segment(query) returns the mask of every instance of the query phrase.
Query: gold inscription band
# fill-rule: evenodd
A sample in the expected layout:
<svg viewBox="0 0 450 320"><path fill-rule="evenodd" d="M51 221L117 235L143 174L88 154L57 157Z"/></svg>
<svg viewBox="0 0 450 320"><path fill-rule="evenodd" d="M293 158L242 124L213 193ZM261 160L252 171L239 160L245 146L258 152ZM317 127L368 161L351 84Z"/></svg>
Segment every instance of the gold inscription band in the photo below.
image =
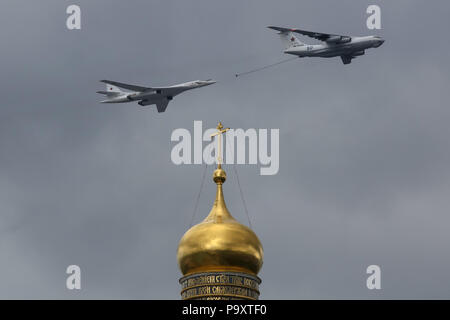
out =
<svg viewBox="0 0 450 320"><path fill-rule="evenodd" d="M255 300L259 298L259 285L261 281L258 277L244 273L230 272L210 272L206 273L200 273L184 277L180 279L181 288L182 286L181 295L182 299L246 299Z"/></svg>

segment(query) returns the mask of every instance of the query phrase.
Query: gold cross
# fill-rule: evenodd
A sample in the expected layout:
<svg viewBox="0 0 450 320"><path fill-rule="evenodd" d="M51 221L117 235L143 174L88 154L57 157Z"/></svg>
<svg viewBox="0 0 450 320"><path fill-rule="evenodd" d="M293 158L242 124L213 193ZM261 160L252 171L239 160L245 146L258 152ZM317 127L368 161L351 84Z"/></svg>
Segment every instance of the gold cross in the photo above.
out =
<svg viewBox="0 0 450 320"><path fill-rule="evenodd" d="M216 136L218 136L218 156L217 160L219 169L221 166L222 161L221 154L221 142L222 134L231 129L229 128L227 128L223 129L223 126L220 121L216 129L219 130L215 133L211 135L211 137Z"/></svg>

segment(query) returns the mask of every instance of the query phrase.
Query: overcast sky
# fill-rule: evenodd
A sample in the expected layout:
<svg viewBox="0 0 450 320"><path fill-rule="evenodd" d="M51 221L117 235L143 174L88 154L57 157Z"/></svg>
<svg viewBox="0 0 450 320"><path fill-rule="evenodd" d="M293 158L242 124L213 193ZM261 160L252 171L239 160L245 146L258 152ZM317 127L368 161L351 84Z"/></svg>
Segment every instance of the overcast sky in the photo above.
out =
<svg viewBox="0 0 450 320"><path fill-rule="evenodd" d="M172 130L179 128L193 129L193 120L202 120L205 128L214 127L219 119L231 128L280 128L280 172L274 176L259 176L259 166L241 165L237 167L254 229L264 246L265 258L261 273L261 299L410 298L450 298L450 210L450 71L448 38L450 3L443 1L398 0L394 1L309 0L301 1L192 1L117 1L3 0L0 5L0 96L0 298L121 299L179 299L179 271L176 259L177 243L189 226L203 171L202 165L175 166L170 160ZM279 25L347 35L377 34L387 39L384 45L344 66L340 59L305 58L236 79L233 74L285 59L279 38L267 25ZM218 79L218 84L182 94L173 100L165 113L158 114L154 108L143 109L135 104L99 105L102 78L142 85L157 86L208 78ZM232 214L243 223L247 222L233 169L227 165L228 180L224 186L225 199ZM214 200L215 187L210 166L195 221L205 218ZM69 32L66 27L66 7L71 4L81 5L83 29ZM79 264L82 274L82 291L68 291L65 286L67 265ZM382 31L366 29L367 5L380 4L382 12ZM381 267L381 290L366 289L366 267L374 263Z"/></svg>

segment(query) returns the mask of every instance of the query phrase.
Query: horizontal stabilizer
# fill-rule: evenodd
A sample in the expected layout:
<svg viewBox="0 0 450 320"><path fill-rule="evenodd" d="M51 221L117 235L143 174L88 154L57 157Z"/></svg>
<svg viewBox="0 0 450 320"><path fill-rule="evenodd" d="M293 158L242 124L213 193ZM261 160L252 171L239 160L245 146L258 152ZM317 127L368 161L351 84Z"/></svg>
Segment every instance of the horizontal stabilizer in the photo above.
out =
<svg viewBox="0 0 450 320"><path fill-rule="evenodd" d="M107 91L97 91L98 94L106 95L107 97L112 98L120 95L123 94L123 91L119 91L121 90L117 88L119 90L115 90L115 88L108 88L107 86Z"/></svg>
<svg viewBox="0 0 450 320"><path fill-rule="evenodd" d="M268 28L281 32L286 32L293 31L293 29L286 28L282 27L272 26L268 26Z"/></svg>
<svg viewBox="0 0 450 320"><path fill-rule="evenodd" d="M336 43L341 42L339 43L344 43L352 41L350 36L324 33L308 31L299 29L288 28L272 26L269 26L268 28L279 31L281 33L285 33L289 32L301 34L321 41Z"/></svg>
<svg viewBox="0 0 450 320"><path fill-rule="evenodd" d="M150 88L123 83L114 81L106 80L99 80L102 82L106 84L108 88L118 88L116 89L121 90L117 87L133 91L142 92L149 90Z"/></svg>

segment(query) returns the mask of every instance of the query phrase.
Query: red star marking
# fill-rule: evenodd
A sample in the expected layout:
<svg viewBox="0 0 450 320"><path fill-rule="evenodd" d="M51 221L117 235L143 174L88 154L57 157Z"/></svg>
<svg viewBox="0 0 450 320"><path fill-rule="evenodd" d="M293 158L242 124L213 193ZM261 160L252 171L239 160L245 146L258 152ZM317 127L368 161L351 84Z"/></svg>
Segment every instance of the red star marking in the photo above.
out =
<svg viewBox="0 0 450 320"><path fill-rule="evenodd" d="M293 42L295 39L293 36L290 40Z"/></svg>
<svg viewBox="0 0 450 320"><path fill-rule="evenodd" d="M110 89L111 90L113 90L112 86Z"/></svg>

